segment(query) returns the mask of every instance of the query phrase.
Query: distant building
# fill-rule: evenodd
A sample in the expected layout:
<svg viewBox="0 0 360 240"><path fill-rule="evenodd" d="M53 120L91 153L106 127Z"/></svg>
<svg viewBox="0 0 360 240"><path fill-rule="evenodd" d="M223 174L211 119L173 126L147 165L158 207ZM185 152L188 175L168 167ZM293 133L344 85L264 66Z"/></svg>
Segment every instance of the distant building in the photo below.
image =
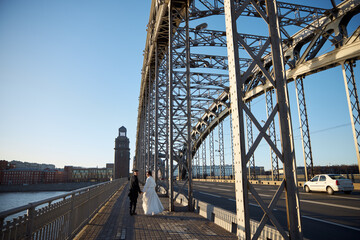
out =
<svg viewBox="0 0 360 240"><path fill-rule="evenodd" d="M13 160L9 163L15 166L15 168L28 169L35 169L40 170L51 169L55 169L55 165L51 164L41 164L35 163L23 162L15 160Z"/></svg>
<svg viewBox="0 0 360 240"><path fill-rule="evenodd" d="M5 160L0 160L0 170L6 170L15 168L15 165Z"/></svg>
<svg viewBox="0 0 360 240"><path fill-rule="evenodd" d="M127 138L126 134L127 130L123 125L119 130L119 135L115 140L115 146L114 151L115 149L114 170L114 179L125 177L129 177L130 152L129 145L129 138Z"/></svg>
<svg viewBox="0 0 360 240"><path fill-rule="evenodd" d="M55 183L64 182L63 171L52 169L48 169L42 170L23 168L24 169L18 168L12 168L14 169L0 170L0 185L9 185L28 184L51 183Z"/></svg>
<svg viewBox="0 0 360 240"><path fill-rule="evenodd" d="M64 178L65 178L67 182L102 182L111 180L113 175L113 166L112 164L108 164L107 163L106 168L85 168L69 166L65 166L64 169Z"/></svg>
<svg viewBox="0 0 360 240"><path fill-rule="evenodd" d="M301 175L305 174L305 168L302 166L298 166L296 169L296 173L299 174L303 174ZM279 174L282 175L284 174L284 169L282 168L279 169Z"/></svg>
<svg viewBox="0 0 360 240"><path fill-rule="evenodd" d="M15 166L7 161L1 159L0 164L0 185L21 184L28 184L51 183L74 182L89 182L87 181L100 182L112 180L114 164L110 163L106 164L106 168L85 168L79 167L67 166L63 169L53 169L48 168L44 169L24 168L15 168ZM43 166L48 164L37 164ZM32 166L37 166L35 164Z"/></svg>

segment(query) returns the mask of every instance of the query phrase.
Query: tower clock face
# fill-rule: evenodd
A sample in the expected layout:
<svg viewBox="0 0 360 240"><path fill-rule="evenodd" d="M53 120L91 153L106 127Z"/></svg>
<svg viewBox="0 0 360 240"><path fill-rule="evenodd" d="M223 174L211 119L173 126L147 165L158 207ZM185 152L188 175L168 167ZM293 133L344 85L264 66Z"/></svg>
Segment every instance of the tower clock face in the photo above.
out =
<svg viewBox="0 0 360 240"><path fill-rule="evenodd" d="M126 136L125 132L120 132L120 136Z"/></svg>

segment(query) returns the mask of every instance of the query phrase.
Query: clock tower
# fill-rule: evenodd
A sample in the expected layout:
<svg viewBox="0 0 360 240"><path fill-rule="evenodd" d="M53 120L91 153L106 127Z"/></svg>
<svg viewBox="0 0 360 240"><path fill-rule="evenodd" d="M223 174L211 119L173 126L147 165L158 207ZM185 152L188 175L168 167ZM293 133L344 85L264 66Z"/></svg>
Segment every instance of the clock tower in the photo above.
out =
<svg viewBox="0 0 360 240"><path fill-rule="evenodd" d="M114 147L115 153L114 176L114 180L115 179L126 177L129 177L130 151L129 146L129 140L126 135L127 130L123 125L119 130L119 134L117 138L115 140L115 149Z"/></svg>

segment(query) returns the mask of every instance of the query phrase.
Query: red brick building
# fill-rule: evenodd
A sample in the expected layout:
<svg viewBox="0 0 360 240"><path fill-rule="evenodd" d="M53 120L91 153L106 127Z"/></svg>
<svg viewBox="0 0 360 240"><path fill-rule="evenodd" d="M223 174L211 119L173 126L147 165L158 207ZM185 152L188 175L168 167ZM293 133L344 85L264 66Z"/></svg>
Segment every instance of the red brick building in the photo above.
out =
<svg viewBox="0 0 360 240"><path fill-rule="evenodd" d="M1 170L2 173L1 184L5 185L14 184L33 184L42 183L44 174L43 171L39 170L27 169L10 169L6 170Z"/></svg>
<svg viewBox="0 0 360 240"><path fill-rule="evenodd" d="M16 168L7 161L1 160L0 163L0 185L12 185L27 184L50 183L55 183L64 182L67 180L64 176L64 171L55 169L43 169L45 170L26 168Z"/></svg>

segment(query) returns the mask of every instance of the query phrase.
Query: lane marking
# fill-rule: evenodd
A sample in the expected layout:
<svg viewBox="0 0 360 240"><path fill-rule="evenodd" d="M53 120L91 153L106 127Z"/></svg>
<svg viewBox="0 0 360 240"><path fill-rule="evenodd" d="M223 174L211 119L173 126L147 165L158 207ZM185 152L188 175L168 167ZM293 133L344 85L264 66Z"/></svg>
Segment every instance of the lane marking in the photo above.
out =
<svg viewBox="0 0 360 240"><path fill-rule="evenodd" d="M356 207L347 206L334 204L327 203L317 202L306 200L300 200L300 202L305 202L315 204L329 206L333 207L344 208L354 210L360 211L360 208Z"/></svg>
<svg viewBox="0 0 360 240"><path fill-rule="evenodd" d="M207 193L203 192L199 192L199 193L211 196L219 198L223 198L221 197L220 196Z"/></svg>
<svg viewBox="0 0 360 240"><path fill-rule="evenodd" d="M121 236L122 237L119 239L124 240L126 239L126 229L122 229Z"/></svg>
<svg viewBox="0 0 360 240"><path fill-rule="evenodd" d="M306 203L322 205L327 206L341 208L353 210L360 211L360 209L359 207L355 207L342 205L328 203L318 202L312 200L308 200L300 199L300 202L304 202ZM360 199L351 198L338 196L333 196L331 197L337 198L341 198L355 200L360 200ZM213 197L222 198L221 196L211 194L202 192L199 192L206 195L213 196ZM261 194L259 194L259 196L268 197L273 197L273 195ZM220 189L223 191L228 191L230 190ZM285 198L281 198L278 200L285 200ZM218 188L213 188L211 189L215 189L219 190ZM209 187L203 187L206 188L211 188ZM236 200L233 200L229 199L229 200L234 201ZM306 194L304 193L299 193L302 194ZM273 190L271 191L275 191L277 190Z"/></svg>
<svg viewBox="0 0 360 240"><path fill-rule="evenodd" d="M261 207L257 204L249 203L250 206L259 207L259 208Z"/></svg>
<svg viewBox="0 0 360 240"><path fill-rule="evenodd" d="M345 197L339 196L330 196L334 198L346 199L360 201L360 198Z"/></svg>
<svg viewBox="0 0 360 240"><path fill-rule="evenodd" d="M336 223L328 221L315 218L314 218L307 216L302 215L303 218L306 218L312 220L321 222L337 226L353 230L358 231L360 231L360 229L354 227L348 226L341 224Z"/></svg>
<svg viewBox="0 0 360 240"><path fill-rule="evenodd" d="M336 196L328 196L329 198L333 198L346 199L351 200L360 201L360 198L350 197ZM302 195L307 195L310 193L298 192ZM319 192L314 193L316 194Z"/></svg>
<svg viewBox="0 0 360 240"><path fill-rule="evenodd" d="M260 209L260 205L251 203L248 204L252 206L259 207ZM233 199L228 198L228 200L236 202L236 201L237 200ZM278 211L275 207L273 210L274 211Z"/></svg>
<svg viewBox="0 0 360 240"><path fill-rule="evenodd" d="M357 231L360 231L360 229L354 227L348 226L341 224L336 223L324 220L311 217L303 215L301 216L304 218L305 218L316 221L321 222L328 224L329 224L345 228ZM249 203L249 205L257 207L261 207L259 205L255 204ZM234 201L236 200L234 199L230 199L230 198L227 200ZM274 209L274 211L279 211L276 209Z"/></svg>
<svg viewBox="0 0 360 240"><path fill-rule="evenodd" d="M226 189L214 188L210 188L213 189L221 191L228 191L226 192L230 191L234 192L234 190L230 189Z"/></svg>
<svg viewBox="0 0 360 240"><path fill-rule="evenodd" d="M270 197L272 198L274 195L260 194L258 194L259 196Z"/></svg>
<svg viewBox="0 0 360 240"><path fill-rule="evenodd" d="M266 191L275 192L278 190L268 189L264 188L266 189L263 188L255 188L257 191L261 190L262 191Z"/></svg>
<svg viewBox="0 0 360 240"><path fill-rule="evenodd" d="M304 202L314 204L329 206L334 207L349 209L354 210L360 211L360 208L356 207L342 205L327 203L321 202L317 202L312 200L308 200L300 199L300 202ZM274 196L263 194L259 194L259 196L269 197L273 197ZM285 198L281 198L278 200L285 200Z"/></svg>

